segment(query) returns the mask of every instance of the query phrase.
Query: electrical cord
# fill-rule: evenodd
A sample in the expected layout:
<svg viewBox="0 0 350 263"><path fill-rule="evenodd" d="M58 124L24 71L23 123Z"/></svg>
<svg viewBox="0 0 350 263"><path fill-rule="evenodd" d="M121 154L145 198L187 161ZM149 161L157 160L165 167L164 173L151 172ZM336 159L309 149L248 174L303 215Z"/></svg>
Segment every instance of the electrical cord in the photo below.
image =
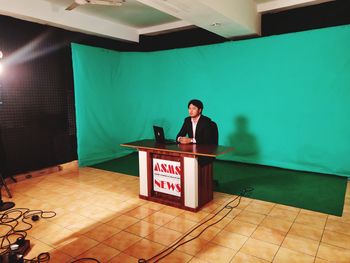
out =
<svg viewBox="0 0 350 263"><path fill-rule="evenodd" d="M6 234L0 235L0 250L2 250L0 256L5 255L11 251L10 246L16 243L19 238L25 240L27 233L33 226L28 220L35 215L39 218L43 218L45 219L55 217L56 213L52 211L35 210L31 210L27 208L14 208L0 213L0 226L7 228L7 231L2 231ZM39 256L33 259L24 259L24 262L34 262L32 263L41 262L47 262L50 257L48 252L39 254ZM21 229L17 228L20 224L22 225ZM14 236L14 241L10 241Z"/></svg>
<svg viewBox="0 0 350 263"><path fill-rule="evenodd" d="M222 220L235 208L239 206L242 197L244 197L249 196L254 189L252 187L248 187L244 189L243 189L240 194L230 201L218 211L209 218L204 221L192 229L170 246L154 256L148 259L147 260L142 258L138 260L138 263L148 263L152 260L156 259L154 263L158 262L172 253L179 247L197 238L206 230L210 227L218 223ZM215 222L210 224L207 226L198 234L192 238L181 243L180 242L190 234L197 229L215 217L222 211L225 209L229 209L229 211L222 217ZM237 200L238 198L238 202L236 205L232 206L230 204ZM231 219L233 220L236 216Z"/></svg>
<svg viewBox="0 0 350 263"><path fill-rule="evenodd" d="M82 262L87 261L91 261L99 263L101 262L94 258L81 258L70 262L71 263Z"/></svg>
<svg viewBox="0 0 350 263"><path fill-rule="evenodd" d="M45 253L41 253L36 257L32 259L24 259L24 263L42 263L49 262L50 258L50 254L47 252L43 252Z"/></svg>
<svg viewBox="0 0 350 263"><path fill-rule="evenodd" d="M15 241L19 238L25 239L27 235L27 231L31 229L33 226L28 220L38 221L40 218L47 219L56 216L56 214L54 211L32 210L25 208L14 208L0 213L0 226L8 228L4 235L0 235L0 250L5 250L0 253L0 256L4 255L10 252L10 246L16 243L17 241L11 243L10 238L15 237ZM38 255L37 257L30 259L23 258L23 263L42 263L49 262L50 258L50 255L47 251ZM87 261L100 263L97 259L91 258L83 258L72 261L72 263ZM25 225L22 229L18 229L18 225L22 223Z"/></svg>

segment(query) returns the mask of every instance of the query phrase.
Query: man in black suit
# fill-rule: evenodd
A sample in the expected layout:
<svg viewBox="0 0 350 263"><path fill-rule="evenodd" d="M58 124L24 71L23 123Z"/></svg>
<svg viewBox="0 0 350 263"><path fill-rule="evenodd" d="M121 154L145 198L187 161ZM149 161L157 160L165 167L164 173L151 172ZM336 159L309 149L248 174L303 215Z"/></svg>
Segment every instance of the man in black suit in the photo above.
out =
<svg viewBox="0 0 350 263"><path fill-rule="evenodd" d="M189 117L185 118L183 125L181 129L176 138L177 141L182 144L188 144L192 143L199 144L218 144L218 132L216 124L209 118L203 115L202 116L203 104L200 100L192 99L188 104Z"/></svg>

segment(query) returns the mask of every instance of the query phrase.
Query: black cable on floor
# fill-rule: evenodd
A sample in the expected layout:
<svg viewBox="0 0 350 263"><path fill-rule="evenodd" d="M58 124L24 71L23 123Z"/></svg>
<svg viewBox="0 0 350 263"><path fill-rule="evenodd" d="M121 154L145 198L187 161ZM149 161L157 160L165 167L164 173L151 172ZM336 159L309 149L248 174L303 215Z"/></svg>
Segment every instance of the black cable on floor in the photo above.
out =
<svg viewBox="0 0 350 263"><path fill-rule="evenodd" d="M101 262L94 258L81 258L76 260L75 260L69 263L83 262L86 261L91 261L99 263Z"/></svg>
<svg viewBox="0 0 350 263"><path fill-rule="evenodd" d="M27 231L31 229L34 225L27 221L35 215L38 219L43 218L45 219L55 217L56 213L52 211L35 210L31 210L27 208L14 208L9 210L1 212L0 215L0 226L9 229L2 235L0 235L0 249L5 251L0 253L0 256L8 254L10 251L10 246L16 243L19 237L25 240L27 235ZM48 253L42 253L37 257L31 260L25 259L24 258L24 262L45 262ZM20 230L18 227L20 223L24 224ZM14 238L15 239L11 242L10 238Z"/></svg>
<svg viewBox="0 0 350 263"><path fill-rule="evenodd" d="M240 194L230 201L212 216L192 229L182 237L169 247L152 257L148 259L147 260L142 258L138 260L138 263L148 263L152 260L156 259L154 263L158 262L173 252L179 247L199 237L205 230L214 225L218 223L222 220L235 208L239 206L242 197L244 197L249 196L254 189L252 187L248 187L243 190L242 190ZM207 222L211 220L219 214L223 209L228 209L229 211L222 217L215 222L211 224L206 227L198 234L194 237L181 243L180 242L195 230L202 226L203 225ZM233 202L237 200L238 198L238 203L234 206L229 205Z"/></svg>
<svg viewBox="0 0 350 263"><path fill-rule="evenodd" d="M43 252L45 253L41 253L36 257L32 259L24 259L24 263L42 263L49 262L50 258L50 254L47 252Z"/></svg>

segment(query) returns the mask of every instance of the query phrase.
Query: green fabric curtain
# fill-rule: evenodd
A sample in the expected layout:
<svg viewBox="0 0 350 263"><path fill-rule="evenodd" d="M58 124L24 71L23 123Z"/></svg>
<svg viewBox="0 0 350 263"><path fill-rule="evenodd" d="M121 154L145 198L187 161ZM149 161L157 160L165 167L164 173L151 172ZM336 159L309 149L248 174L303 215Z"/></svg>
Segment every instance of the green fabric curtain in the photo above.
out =
<svg viewBox="0 0 350 263"><path fill-rule="evenodd" d="M79 162L82 166L96 163L127 154L127 150L119 146L122 143L147 138L153 138L152 125L164 126L167 138L174 138L187 115L187 102L194 97L204 102L204 114L210 117L219 125L219 144L234 147L236 151L221 157L222 159L275 166L285 168L350 176L350 26L336 27L241 41L228 42L220 44L154 52L119 52L75 44L72 46L77 122L78 150Z"/></svg>

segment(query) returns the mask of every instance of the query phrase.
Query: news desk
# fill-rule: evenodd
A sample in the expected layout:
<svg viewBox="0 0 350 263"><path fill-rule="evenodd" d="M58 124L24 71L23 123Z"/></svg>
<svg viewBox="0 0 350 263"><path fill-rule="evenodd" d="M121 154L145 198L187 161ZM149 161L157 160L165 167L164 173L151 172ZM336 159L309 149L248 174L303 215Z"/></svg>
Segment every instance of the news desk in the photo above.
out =
<svg viewBox="0 0 350 263"><path fill-rule="evenodd" d="M140 190L139 197L148 200L192 211L198 211L200 208L213 199L213 162L217 156L233 150L234 149L224 146L188 144L175 144L169 145L156 143L154 140L142 140L123 144L121 146L137 149L139 156L139 174Z"/></svg>

